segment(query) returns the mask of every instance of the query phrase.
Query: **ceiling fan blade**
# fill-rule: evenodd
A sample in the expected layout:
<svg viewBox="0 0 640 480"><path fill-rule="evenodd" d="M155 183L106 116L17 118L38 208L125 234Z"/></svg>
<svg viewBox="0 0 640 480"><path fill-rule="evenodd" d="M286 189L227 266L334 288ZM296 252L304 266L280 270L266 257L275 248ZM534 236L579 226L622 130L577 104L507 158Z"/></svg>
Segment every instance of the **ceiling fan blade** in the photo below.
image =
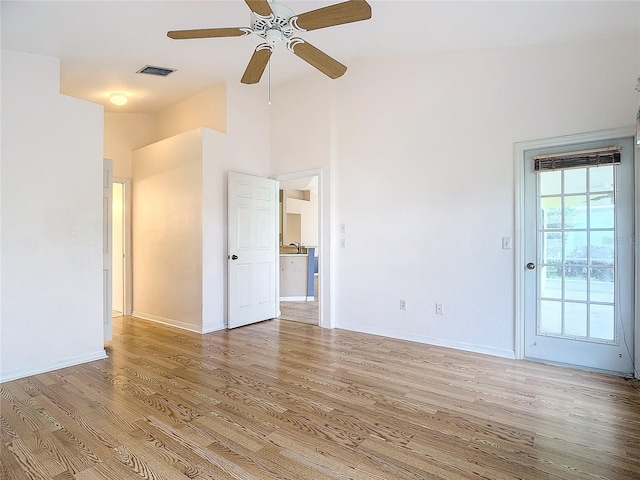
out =
<svg viewBox="0 0 640 480"><path fill-rule="evenodd" d="M209 29L197 29L189 30L169 31L167 34L168 37L174 39L189 39L202 38L225 37L243 36L251 33L251 30L247 28L213 28Z"/></svg>
<svg viewBox="0 0 640 480"><path fill-rule="evenodd" d="M345 2L310 11L291 18L291 24L295 29L308 31L354 22L370 19L372 15L370 5L364 0L350 0Z"/></svg>
<svg viewBox="0 0 640 480"><path fill-rule="evenodd" d="M246 3L253 12L261 16L266 17L272 14L272 10L267 0L245 0Z"/></svg>
<svg viewBox="0 0 640 480"><path fill-rule="evenodd" d="M299 38L292 38L287 46L294 54L319 70L326 75L333 79L337 78L343 75L347 69L347 67L310 44Z"/></svg>
<svg viewBox="0 0 640 480"><path fill-rule="evenodd" d="M245 71L241 80L241 83L246 84L253 84L258 83L269 61L272 51L271 47L265 43L259 45L254 52Z"/></svg>

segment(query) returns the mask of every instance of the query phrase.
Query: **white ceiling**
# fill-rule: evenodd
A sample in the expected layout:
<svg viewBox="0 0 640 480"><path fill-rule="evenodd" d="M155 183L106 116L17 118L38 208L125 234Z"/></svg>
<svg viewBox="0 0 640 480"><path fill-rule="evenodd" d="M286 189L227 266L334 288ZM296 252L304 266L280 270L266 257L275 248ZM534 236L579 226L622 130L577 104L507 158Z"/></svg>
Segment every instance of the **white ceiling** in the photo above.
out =
<svg viewBox="0 0 640 480"><path fill-rule="evenodd" d="M255 36L175 41L165 36L168 30L248 26L250 9L240 0L192 1L1 1L1 45L6 49L59 57L61 61L61 93L106 105L105 110L133 113L152 113L191 96L207 87L223 81L238 82L255 47L262 40ZM300 34L306 40L348 66L354 58L434 51L528 45L544 43L596 40L619 34L637 35L640 18L640 2L518 1L484 2L371 0L373 19ZM272 57L271 75L272 85L307 74L323 75L279 45ZM297 14L341 1L282 0ZM139 69L147 64L178 69L167 78L135 74ZM128 93L130 100L125 107L114 107L108 103L108 93L118 91Z"/></svg>

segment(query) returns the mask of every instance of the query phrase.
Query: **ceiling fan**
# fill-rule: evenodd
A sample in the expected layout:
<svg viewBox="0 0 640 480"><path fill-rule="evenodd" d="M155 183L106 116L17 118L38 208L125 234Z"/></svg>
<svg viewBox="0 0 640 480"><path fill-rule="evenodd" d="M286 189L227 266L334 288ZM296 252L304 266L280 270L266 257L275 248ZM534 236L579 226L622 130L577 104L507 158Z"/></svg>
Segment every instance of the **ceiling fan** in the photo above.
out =
<svg viewBox="0 0 640 480"><path fill-rule="evenodd" d="M290 51L332 79L338 78L344 74L347 67L299 37L294 36L294 32L314 30L364 20L371 18L371 6L364 0L351 0L296 15L287 7L281 4L264 0L244 0L251 10L250 28L244 27L218 28L169 31L166 35L173 39L187 39L242 36L254 33L267 41L257 46L240 81L245 84L253 84L258 83L268 63L277 42L284 41Z"/></svg>

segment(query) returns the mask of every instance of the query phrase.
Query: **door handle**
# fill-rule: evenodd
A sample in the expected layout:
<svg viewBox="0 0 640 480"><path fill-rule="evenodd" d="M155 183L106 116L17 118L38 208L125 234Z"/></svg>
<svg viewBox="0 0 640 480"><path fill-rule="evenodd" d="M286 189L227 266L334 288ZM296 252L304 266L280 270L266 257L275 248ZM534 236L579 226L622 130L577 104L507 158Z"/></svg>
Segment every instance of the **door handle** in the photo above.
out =
<svg viewBox="0 0 640 480"><path fill-rule="evenodd" d="M237 260L239 257L236 255L234 254L227 257L232 260Z"/></svg>
<svg viewBox="0 0 640 480"><path fill-rule="evenodd" d="M529 262L528 264L527 262L526 268L529 270L534 270L535 268L535 264L533 262Z"/></svg>

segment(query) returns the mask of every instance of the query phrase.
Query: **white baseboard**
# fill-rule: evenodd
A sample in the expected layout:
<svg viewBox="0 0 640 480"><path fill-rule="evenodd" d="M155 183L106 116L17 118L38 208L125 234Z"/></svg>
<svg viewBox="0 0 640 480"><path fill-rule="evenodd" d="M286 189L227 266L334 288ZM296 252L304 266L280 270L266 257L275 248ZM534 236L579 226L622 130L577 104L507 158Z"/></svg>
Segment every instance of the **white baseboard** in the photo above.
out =
<svg viewBox="0 0 640 480"><path fill-rule="evenodd" d="M393 338L449 348L465 351L512 359L515 359L515 351L511 350L505 350L487 346L464 343L413 334L374 328L363 328L359 325L357 326L346 324L347 325L339 324L337 328Z"/></svg>
<svg viewBox="0 0 640 480"><path fill-rule="evenodd" d="M138 311L132 311L132 316L162 324L186 330L197 333L203 333L200 329L191 324L177 320L163 317L156 315Z"/></svg>
<svg viewBox="0 0 640 480"><path fill-rule="evenodd" d="M219 324L208 326L203 326L202 332L200 333L205 334L206 334L218 331L223 330L226 328L224 324L222 323L223 324Z"/></svg>
<svg viewBox="0 0 640 480"><path fill-rule="evenodd" d="M4 374L0 374L0 383L5 382L52 371L85 363L106 358L107 357L105 349L98 350L100 351L74 357L48 364L42 364L18 370Z"/></svg>
<svg viewBox="0 0 640 480"><path fill-rule="evenodd" d="M315 298L314 297L300 296L291 296L287 297L280 297L280 301L283 302L302 302L311 301Z"/></svg>

